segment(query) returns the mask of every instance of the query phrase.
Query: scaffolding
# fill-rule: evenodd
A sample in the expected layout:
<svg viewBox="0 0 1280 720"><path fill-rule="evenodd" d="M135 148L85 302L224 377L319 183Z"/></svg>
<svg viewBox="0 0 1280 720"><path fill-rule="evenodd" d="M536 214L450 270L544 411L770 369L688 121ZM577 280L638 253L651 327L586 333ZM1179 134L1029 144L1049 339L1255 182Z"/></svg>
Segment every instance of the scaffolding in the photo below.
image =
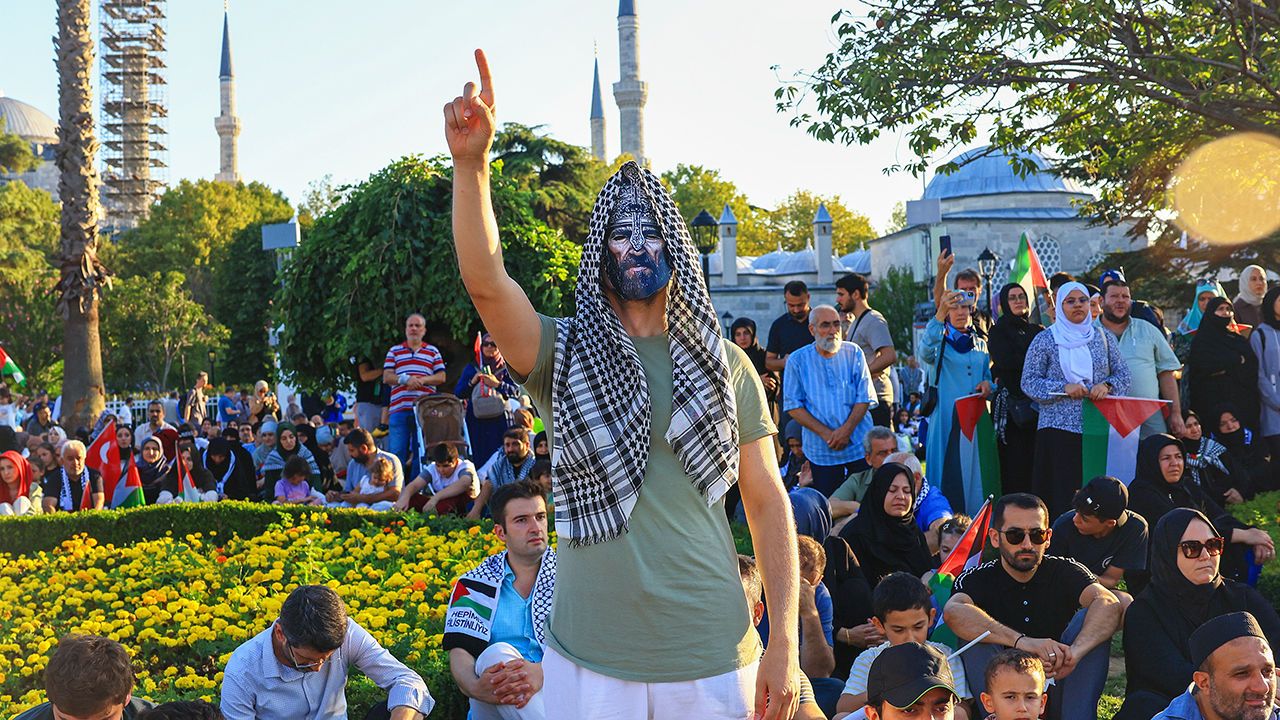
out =
<svg viewBox="0 0 1280 720"><path fill-rule="evenodd" d="M151 205L165 184L167 172L167 148L165 142L167 114L167 97L164 70L166 0L100 0L101 91L103 182L103 197L107 215L107 227L117 231L135 227L148 215Z"/></svg>

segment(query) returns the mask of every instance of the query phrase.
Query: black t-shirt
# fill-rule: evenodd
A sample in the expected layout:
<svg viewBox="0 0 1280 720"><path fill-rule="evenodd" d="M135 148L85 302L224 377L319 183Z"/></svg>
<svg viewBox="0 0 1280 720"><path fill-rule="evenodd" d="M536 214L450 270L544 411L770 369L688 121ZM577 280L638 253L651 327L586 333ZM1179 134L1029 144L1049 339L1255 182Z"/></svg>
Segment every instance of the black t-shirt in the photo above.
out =
<svg viewBox="0 0 1280 720"><path fill-rule="evenodd" d="M809 330L807 318L797 322L787 312L773 322L770 328L766 350L778 356L783 357L813 342L814 338Z"/></svg>
<svg viewBox="0 0 1280 720"><path fill-rule="evenodd" d="M1063 514L1054 524L1051 548L1056 554L1076 560L1096 574L1101 574L1111 566L1126 570L1145 570L1147 562L1148 527L1145 519L1129 510L1124 511L1123 521L1106 537L1098 538L1082 535L1075 526L1073 519L1076 514L1074 510Z"/></svg>
<svg viewBox="0 0 1280 720"><path fill-rule="evenodd" d="M1008 574L999 558L962 573L954 583L953 594L964 593L979 607L997 621L1022 634L1037 638L1060 638L1076 612L1080 609L1079 598L1084 589L1097 580L1095 576L1081 564L1071 559L1046 555L1030 581L1025 584L1018 582Z"/></svg>
<svg viewBox="0 0 1280 720"><path fill-rule="evenodd" d="M61 501L62 491L62 467L57 467L44 475L41 485L44 498L52 498L56 501L58 510L66 510ZM84 488L80 476L69 476L71 506L69 511L75 511L81 508L82 495ZM90 494L104 493L104 487L102 478L98 471L91 468L86 468L91 488ZM111 499L106 497L108 505Z"/></svg>

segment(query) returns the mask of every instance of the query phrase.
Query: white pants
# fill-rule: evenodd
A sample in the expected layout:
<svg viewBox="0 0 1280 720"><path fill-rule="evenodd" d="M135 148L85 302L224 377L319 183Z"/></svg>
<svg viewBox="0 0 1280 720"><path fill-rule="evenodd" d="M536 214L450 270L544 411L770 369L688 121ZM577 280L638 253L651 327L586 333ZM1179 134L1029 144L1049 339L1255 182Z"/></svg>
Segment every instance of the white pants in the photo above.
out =
<svg viewBox="0 0 1280 720"><path fill-rule="evenodd" d="M470 720L545 720L546 716L544 708L543 693L540 691L534 695L524 707L519 709L512 705L495 705L470 699ZM500 642L491 645L476 659L475 672L478 678L486 670L496 664L515 660L524 659L510 643Z"/></svg>
<svg viewBox="0 0 1280 720"><path fill-rule="evenodd" d="M0 516L20 516L32 514L36 514L37 510L26 496L19 496L12 505L8 503L0 503Z"/></svg>
<svg viewBox="0 0 1280 720"><path fill-rule="evenodd" d="M692 681L657 683L626 681L599 674L575 665L548 646L543 662L545 705L556 720L671 720L689 718L704 720L744 720L752 715L758 662L725 674Z"/></svg>
<svg viewBox="0 0 1280 720"><path fill-rule="evenodd" d="M160 492L157 497L156 504L184 503L185 499L181 496L175 496L167 490ZM214 502L218 501L218 495L216 491L208 491L201 494L199 502Z"/></svg>

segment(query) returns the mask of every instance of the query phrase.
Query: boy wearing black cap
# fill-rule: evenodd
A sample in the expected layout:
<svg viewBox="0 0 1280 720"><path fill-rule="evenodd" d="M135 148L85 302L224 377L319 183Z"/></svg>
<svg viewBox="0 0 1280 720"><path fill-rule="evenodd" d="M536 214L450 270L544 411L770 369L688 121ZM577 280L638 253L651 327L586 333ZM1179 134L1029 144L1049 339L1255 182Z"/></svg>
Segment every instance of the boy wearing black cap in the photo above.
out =
<svg viewBox="0 0 1280 720"><path fill-rule="evenodd" d="M1152 720L1280 720L1280 710L1275 707L1276 685L1275 664L1271 649L1256 619L1246 611L1217 616L1202 625L1191 635L1189 642L1193 663L1198 669L1193 673L1193 685Z"/></svg>
<svg viewBox="0 0 1280 720"><path fill-rule="evenodd" d="M1115 477L1097 476L1077 492L1073 501L1074 510L1064 513L1053 524L1052 546L1054 554L1076 560L1096 575L1098 582L1112 591L1126 608L1132 600L1131 596L1115 589L1126 571L1144 571L1147 565L1148 525L1143 517L1127 509L1128 488Z"/></svg>
<svg viewBox="0 0 1280 720"><path fill-rule="evenodd" d="M904 720L908 718L928 718L932 720L953 720L955 706L958 700L947 658L935 647L912 642L890 647L881 652L872 664L868 676L868 704L865 709L868 720Z"/></svg>

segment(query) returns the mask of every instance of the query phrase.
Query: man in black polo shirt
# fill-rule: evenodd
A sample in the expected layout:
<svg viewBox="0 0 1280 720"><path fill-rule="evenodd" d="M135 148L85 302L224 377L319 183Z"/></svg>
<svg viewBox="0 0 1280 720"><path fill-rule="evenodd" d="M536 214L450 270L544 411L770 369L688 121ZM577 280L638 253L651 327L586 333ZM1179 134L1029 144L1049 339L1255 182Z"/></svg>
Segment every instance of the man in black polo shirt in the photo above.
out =
<svg viewBox="0 0 1280 720"><path fill-rule="evenodd" d="M1127 509L1128 495L1127 487L1117 479L1109 476L1098 476L1076 493L1073 503L1075 510L1066 512L1054 522L1052 546L1056 554L1076 560L1097 576L1097 580L1116 595L1125 610L1132 601L1131 594L1115 589L1127 571L1144 571L1147 565L1148 526L1144 518Z"/></svg>
<svg viewBox="0 0 1280 720"><path fill-rule="evenodd" d="M782 406L783 394L781 384L787 356L793 352L812 343L813 336L809 328L810 296L807 286L803 281L789 281L784 287L784 299L787 312L775 319L770 327L766 348L766 369L779 373L779 389L778 406ZM790 417L787 412L780 412L778 427L780 435L784 432Z"/></svg>
<svg viewBox="0 0 1280 720"><path fill-rule="evenodd" d="M953 593L944 610L945 623L961 638L968 641L989 631L981 643L962 655L973 695L985 691L984 668L991 656L1004 647L1014 647L1038 655L1056 684L1046 717L1052 720L1086 720L1097 717L1097 705L1107 676L1109 640L1118 628L1122 609L1115 595L1100 583L1088 569L1072 559L1044 555L1050 538L1047 508L1037 496L1017 492L1000 498L993 507L989 539L1001 557L962 573L954 583Z"/></svg>

